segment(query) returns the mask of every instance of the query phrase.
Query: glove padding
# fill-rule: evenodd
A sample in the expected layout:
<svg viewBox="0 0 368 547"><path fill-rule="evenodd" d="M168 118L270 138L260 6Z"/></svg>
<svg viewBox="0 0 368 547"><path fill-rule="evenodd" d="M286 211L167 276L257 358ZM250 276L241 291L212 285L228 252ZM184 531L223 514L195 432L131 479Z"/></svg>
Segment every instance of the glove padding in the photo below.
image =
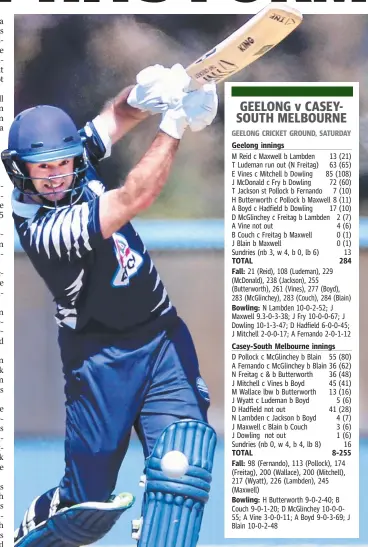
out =
<svg viewBox="0 0 368 547"><path fill-rule="evenodd" d="M151 66L139 72L136 79L137 83L130 93L127 100L129 105L142 111L149 112L153 114L166 112L169 108L175 108L181 101L190 84L190 78L182 65L176 64L171 69L158 65Z"/></svg>
<svg viewBox="0 0 368 547"><path fill-rule="evenodd" d="M160 126L160 129L169 135L177 139L181 139L188 126L194 133L202 130L206 127L211 124L216 116L218 107L218 98L215 84L210 83L197 90L184 94L180 102L174 108L170 108L163 116Z"/></svg>

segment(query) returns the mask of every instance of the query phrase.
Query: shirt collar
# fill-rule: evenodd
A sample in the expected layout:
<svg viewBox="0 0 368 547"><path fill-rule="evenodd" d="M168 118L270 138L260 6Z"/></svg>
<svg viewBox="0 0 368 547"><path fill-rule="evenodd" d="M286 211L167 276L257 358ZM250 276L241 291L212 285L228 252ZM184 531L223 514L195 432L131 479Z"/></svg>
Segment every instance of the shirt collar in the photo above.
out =
<svg viewBox="0 0 368 547"><path fill-rule="evenodd" d="M12 196L11 200L13 212L18 216L26 219L33 218L42 206L42 205L38 204L24 203L20 201L21 193L18 189L13 189Z"/></svg>

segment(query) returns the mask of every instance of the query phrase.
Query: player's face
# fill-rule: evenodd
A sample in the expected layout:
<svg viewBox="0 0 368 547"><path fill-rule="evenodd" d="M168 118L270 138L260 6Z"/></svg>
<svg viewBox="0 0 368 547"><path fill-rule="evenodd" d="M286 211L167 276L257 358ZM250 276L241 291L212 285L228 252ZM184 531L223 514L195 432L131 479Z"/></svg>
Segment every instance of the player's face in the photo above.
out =
<svg viewBox="0 0 368 547"><path fill-rule="evenodd" d="M72 184L74 176L73 172L74 166L74 162L73 158L66 158L55 161L39 163L40 164L30 163L26 163L29 175L37 192L43 195L43 197L51 201L60 200L66 195L66 192Z"/></svg>

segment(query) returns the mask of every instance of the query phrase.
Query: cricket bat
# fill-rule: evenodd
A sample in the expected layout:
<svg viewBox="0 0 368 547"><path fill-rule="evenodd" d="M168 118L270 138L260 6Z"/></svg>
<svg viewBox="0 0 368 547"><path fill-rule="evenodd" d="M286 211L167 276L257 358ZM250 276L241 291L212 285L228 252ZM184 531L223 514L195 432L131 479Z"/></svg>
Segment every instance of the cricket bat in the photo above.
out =
<svg viewBox="0 0 368 547"><path fill-rule="evenodd" d="M299 26L303 19L302 14L296 9L289 6L277 7L270 5L263 9L240 28L185 69L192 80L191 89L197 89L206 83L213 82L218 83L235 74L258 59L277 45Z"/></svg>

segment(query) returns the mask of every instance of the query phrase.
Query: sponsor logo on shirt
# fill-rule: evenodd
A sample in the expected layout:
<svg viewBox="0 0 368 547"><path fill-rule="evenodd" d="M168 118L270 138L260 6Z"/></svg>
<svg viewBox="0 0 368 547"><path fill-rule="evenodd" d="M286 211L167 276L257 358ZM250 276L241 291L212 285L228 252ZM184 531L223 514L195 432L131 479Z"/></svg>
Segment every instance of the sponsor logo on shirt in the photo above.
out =
<svg viewBox="0 0 368 547"><path fill-rule="evenodd" d="M119 265L112 281L112 286L117 287L128 286L132 277L136 275L143 262L142 256L137 252L130 248L126 239L120 234L113 234L113 238L115 246L115 254Z"/></svg>
<svg viewBox="0 0 368 547"><path fill-rule="evenodd" d="M208 388L205 382L202 378L203 377L197 377L196 381L196 385L199 392L203 399L205 399L208 403L210 400Z"/></svg>

